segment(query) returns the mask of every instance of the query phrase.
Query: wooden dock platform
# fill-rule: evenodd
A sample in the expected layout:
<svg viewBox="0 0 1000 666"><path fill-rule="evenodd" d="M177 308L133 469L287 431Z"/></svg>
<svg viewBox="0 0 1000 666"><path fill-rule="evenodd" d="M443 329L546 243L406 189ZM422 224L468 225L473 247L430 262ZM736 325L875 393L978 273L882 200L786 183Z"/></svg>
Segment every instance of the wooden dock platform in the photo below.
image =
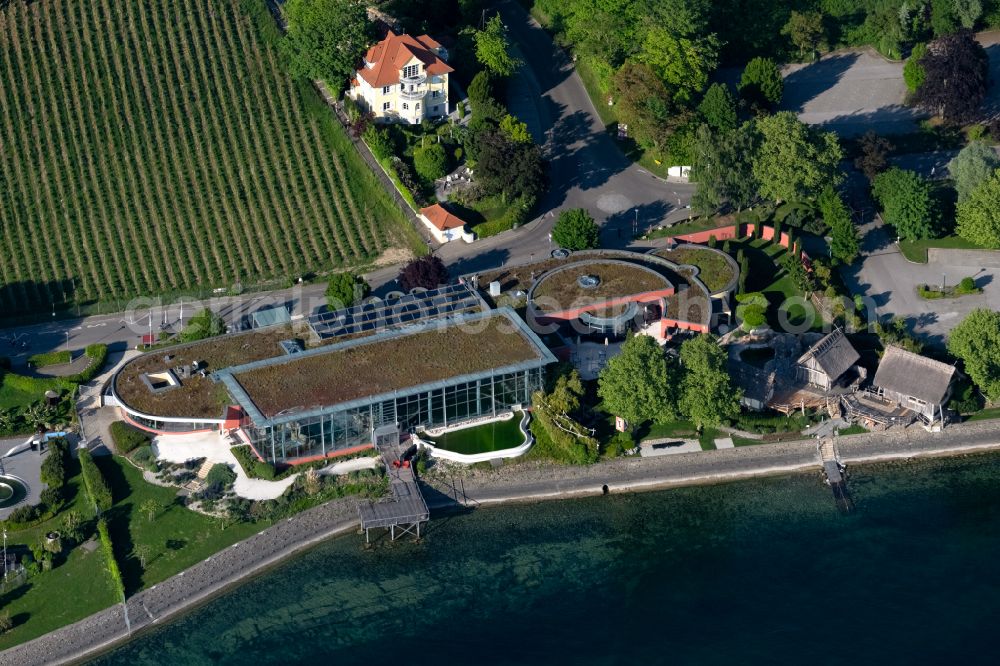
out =
<svg viewBox="0 0 1000 666"><path fill-rule="evenodd" d="M409 462L404 456L405 450L399 440L398 429L391 426L377 430L373 438L376 447L383 459L390 481L390 497L382 500L361 503L358 507L361 526L365 531L366 542L369 542L370 530L374 528L384 528L389 530L391 541L406 534L411 534L419 538L421 524L429 520L429 510L417 483L416 476Z"/></svg>

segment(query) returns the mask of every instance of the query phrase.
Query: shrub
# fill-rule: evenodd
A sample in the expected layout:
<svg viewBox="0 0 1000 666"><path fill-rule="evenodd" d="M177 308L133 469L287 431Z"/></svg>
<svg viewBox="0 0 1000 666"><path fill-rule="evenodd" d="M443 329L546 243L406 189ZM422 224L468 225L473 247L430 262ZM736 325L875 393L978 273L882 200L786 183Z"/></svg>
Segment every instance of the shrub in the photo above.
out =
<svg viewBox="0 0 1000 666"><path fill-rule="evenodd" d="M80 449L78 455L81 467L81 471L88 494L91 500L100 512L107 511L112 505L112 496L110 488L93 459L88 449Z"/></svg>
<svg viewBox="0 0 1000 666"><path fill-rule="evenodd" d="M267 462L261 461L257 461L253 468L255 477L266 480L274 480L276 473L276 471L273 465Z"/></svg>
<svg viewBox="0 0 1000 666"><path fill-rule="evenodd" d="M61 494L59 489L50 487L41 491L40 496L40 503L46 507L51 513L56 513L62 504Z"/></svg>
<svg viewBox="0 0 1000 666"><path fill-rule="evenodd" d="M715 235L710 235L707 244L709 248L716 248L717 244L717 239Z"/></svg>
<svg viewBox="0 0 1000 666"><path fill-rule="evenodd" d="M38 508L34 505L23 505L14 509L9 515L7 520L12 523L26 524L35 520L39 514Z"/></svg>
<svg viewBox="0 0 1000 666"><path fill-rule="evenodd" d="M9 611L4 611L0 612L0 634L6 633L12 629L14 625L11 617Z"/></svg>
<svg viewBox="0 0 1000 666"><path fill-rule="evenodd" d="M235 481L237 477L236 473L225 464L217 463L211 468L205 479L207 485L218 485L224 488L230 487Z"/></svg>
<svg viewBox="0 0 1000 666"><path fill-rule="evenodd" d="M387 129L377 127L373 125L368 127L363 134L363 138L373 155L380 160L384 160L393 155L394 149L394 143Z"/></svg>
<svg viewBox="0 0 1000 666"><path fill-rule="evenodd" d="M156 457L150 445L139 446L132 454L131 458L135 463L152 472L157 472L158 468L156 462Z"/></svg>
<svg viewBox="0 0 1000 666"><path fill-rule="evenodd" d="M110 427L110 432L113 441L118 453L124 455L143 445L147 444L151 441L151 437L145 432L133 427L122 421L114 421Z"/></svg>
<svg viewBox="0 0 1000 666"><path fill-rule="evenodd" d="M444 146L437 142L433 142L426 146L415 149L413 156L414 167L418 175L428 182L432 182L447 175L450 166L448 156Z"/></svg>
<svg viewBox="0 0 1000 666"><path fill-rule="evenodd" d="M975 293L977 289L975 281L972 277L963 277L957 288L958 293L967 294Z"/></svg>
<svg viewBox="0 0 1000 666"><path fill-rule="evenodd" d="M57 489L61 488L65 482L66 476L66 468L69 455L67 442L63 438L50 443L49 452L41 466L40 473L40 479L48 488Z"/></svg>

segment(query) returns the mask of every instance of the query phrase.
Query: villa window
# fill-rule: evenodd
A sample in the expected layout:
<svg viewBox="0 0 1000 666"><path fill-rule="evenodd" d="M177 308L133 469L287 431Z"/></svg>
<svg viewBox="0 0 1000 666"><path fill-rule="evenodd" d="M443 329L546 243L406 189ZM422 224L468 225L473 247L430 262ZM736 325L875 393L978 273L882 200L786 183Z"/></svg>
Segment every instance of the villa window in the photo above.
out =
<svg viewBox="0 0 1000 666"><path fill-rule="evenodd" d="M384 102L383 105L383 111L387 111L390 109L391 105L391 103L389 102Z"/></svg>
<svg viewBox="0 0 1000 666"><path fill-rule="evenodd" d="M384 86L382 91L384 95L385 94L389 94L391 91L391 86Z"/></svg>
<svg viewBox="0 0 1000 666"><path fill-rule="evenodd" d="M406 110L408 110L408 104L404 102L402 105L402 109L405 111Z"/></svg>
<svg viewBox="0 0 1000 666"><path fill-rule="evenodd" d="M403 68L403 78L411 78L417 76L419 73L419 65L410 65Z"/></svg>
<svg viewBox="0 0 1000 666"><path fill-rule="evenodd" d="M432 97L435 98L439 97L440 93L440 91L438 90L433 90L432 93Z"/></svg>
<svg viewBox="0 0 1000 666"><path fill-rule="evenodd" d="M418 111L420 110L420 104L418 101L415 106L415 110Z"/></svg>

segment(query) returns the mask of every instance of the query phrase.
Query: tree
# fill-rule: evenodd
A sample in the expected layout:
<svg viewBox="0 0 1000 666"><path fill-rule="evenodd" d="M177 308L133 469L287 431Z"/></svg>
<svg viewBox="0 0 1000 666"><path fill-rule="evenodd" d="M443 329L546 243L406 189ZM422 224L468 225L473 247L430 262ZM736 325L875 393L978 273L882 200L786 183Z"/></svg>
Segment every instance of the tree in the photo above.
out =
<svg viewBox="0 0 1000 666"><path fill-rule="evenodd" d="M784 84L779 67L772 59L763 57L754 57L746 66L737 87L742 97L755 108L764 110L776 108L780 102L782 97Z"/></svg>
<svg viewBox="0 0 1000 666"><path fill-rule="evenodd" d="M949 172L954 182L959 202L965 201L979 185L991 177L1000 165L1000 158L992 147L981 141L973 141L963 148L953 160L948 165Z"/></svg>
<svg viewBox="0 0 1000 666"><path fill-rule="evenodd" d="M223 334L226 329L225 323L221 317L210 309L206 308L199 312L190 319L184 329L180 332L179 336L182 342L191 342L217 336Z"/></svg>
<svg viewBox="0 0 1000 666"><path fill-rule="evenodd" d="M148 522L152 522L160 508L159 502L151 498L143 502L140 507L140 511L146 515Z"/></svg>
<svg viewBox="0 0 1000 666"><path fill-rule="evenodd" d="M532 144L533 140L529 131L526 123L522 122L516 117L510 114L506 114L502 119L499 126L502 131L515 143Z"/></svg>
<svg viewBox="0 0 1000 666"><path fill-rule="evenodd" d="M479 190L485 196L499 195L505 203L523 198L534 202L545 186L544 167L540 151L536 145L515 142L505 133L497 128L478 133L473 143L476 168L475 173Z"/></svg>
<svg viewBox="0 0 1000 666"><path fill-rule="evenodd" d="M720 83L713 83L708 89L698 107L698 112L709 126L717 132L724 133L734 130L738 125L736 102L727 85Z"/></svg>
<svg viewBox="0 0 1000 666"><path fill-rule="evenodd" d="M329 310L335 310L350 307L368 295L370 287L363 277L349 272L333 275L328 282L325 293Z"/></svg>
<svg viewBox="0 0 1000 666"><path fill-rule="evenodd" d="M560 247L571 250L579 250L596 248L599 244L599 227L585 209L572 209L561 212L552 232L552 238Z"/></svg>
<svg viewBox="0 0 1000 666"><path fill-rule="evenodd" d="M758 119L756 123L762 137L760 147L753 164L753 173L759 183L762 196L778 201L814 196L821 187L827 184L837 185L843 177L838 167L843 154L837 138L833 133L819 131L800 122L794 113L786 111Z"/></svg>
<svg viewBox="0 0 1000 666"><path fill-rule="evenodd" d="M793 10L788 21L782 29L781 33L789 38L793 45L798 49L800 57L807 55L812 56L825 45L825 30L823 24L823 17L821 13L816 11L797 12Z"/></svg>
<svg viewBox="0 0 1000 666"><path fill-rule="evenodd" d="M419 176L430 183L447 175L449 171L449 156L443 145L435 141L425 146L417 147L413 153L414 168Z"/></svg>
<svg viewBox="0 0 1000 666"><path fill-rule="evenodd" d="M358 0L289 0L282 9L287 21L287 33L282 42L283 48L288 55L295 75L331 81L338 90L353 72L359 57L368 44L366 4Z"/></svg>
<svg viewBox="0 0 1000 666"><path fill-rule="evenodd" d="M135 558L139 560L140 566L143 570L146 568L146 564L151 553L151 550L149 546L145 544L139 544L134 549Z"/></svg>
<svg viewBox="0 0 1000 666"><path fill-rule="evenodd" d="M387 159L392 156L395 150L395 146L391 136L386 128L380 128L374 125L369 125L362 135L365 142L374 156L380 160Z"/></svg>
<svg viewBox="0 0 1000 666"><path fill-rule="evenodd" d="M878 135L872 130L867 130L858 142L861 153L854 161L855 167L859 169L870 182L888 167L888 156L894 147L887 139Z"/></svg>
<svg viewBox="0 0 1000 666"><path fill-rule="evenodd" d="M977 186L965 200L958 203L956 214L956 232L961 237L984 248L1000 249L1000 168L993 171L992 175Z"/></svg>
<svg viewBox="0 0 1000 666"><path fill-rule="evenodd" d="M856 229L851 219L850 213L841 196L832 186L828 185L821 193L817 201L820 212L826 225L830 226L831 242L831 256L847 265L854 262L860 250L859 241Z"/></svg>
<svg viewBox="0 0 1000 666"><path fill-rule="evenodd" d="M753 172L753 164L760 146L760 137L754 122L748 122L731 132L721 135L713 134L705 124L698 128L695 137L695 148L692 163L691 180L697 183L697 190L691 205L701 213L710 214L727 202L741 211L757 199L759 186Z"/></svg>
<svg viewBox="0 0 1000 666"><path fill-rule="evenodd" d="M970 29L974 28L976 23L979 19L983 12L981 0L953 0L953 7L955 17L963 28Z"/></svg>
<svg viewBox="0 0 1000 666"><path fill-rule="evenodd" d="M872 194L881 207L884 221L893 226L900 237L906 240L920 240L933 237L938 223L938 210L931 193L930 183L914 172L894 167L876 177L873 183Z"/></svg>
<svg viewBox="0 0 1000 666"><path fill-rule="evenodd" d="M680 412L700 430L706 426L715 426L738 415L741 390L733 388L727 366L727 353L711 335L704 334L685 341L680 347L680 360L683 371L679 404Z"/></svg>
<svg viewBox="0 0 1000 666"><path fill-rule="evenodd" d="M476 30L473 37L475 44L476 58L488 71L497 76L504 77L511 76L521 63L511 55L506 34L507 30L499 15L495 15L488 20L484 30Z"/></svg>
<svg viewBox="0 0 1000 666"><path fill-rule="evenodd" d="M949 351L964 362L965 370L972 380L991 401L1000 400L1000 313L987 309L975 309L951 332L947 345Z"/></svg>
<svg viewBox="0 0 1000 666"><path fill-rule="evenodd" d="M671 98L661 79L648 65L631 61L624 64L616 73L612 82L618 115L622 122L628 125L629 134L640 146L663 150L671 130Z"/></svg>
<svg viewBox="0 0 1000 666"><path fill-rule="evenodd" d="M681 104L686 104L707 85L709 76L718 64L719 40L712 34L703 37L685 36L677 35L664 26L654 25L648 29L636 60L646 64L673 90L675 100Z"/></svg>
<svg viewBox="0 0 1000 666"><path fill-rule="evenodd" d="M935 36L941 36L953 33L958 29L959 25L957 18L954 11L954 0L931 0L931 26Z"/></svg>
<svg viewBox="0 0 1000 666"><path fill-rule="evenodd" d="M975 119L984 100L988 83L988 58L984 48L980 45L971 31L963 29L956 33L938 38L928 45L928 51L919 61L925 72L925 80L916 92L915 99L918 104L932 113L939 114L945 122L953 124L965 123Z"/></svg>
<svg viewBox="0 0 1000 666"><path fill-rule="evenodd" d="M14 626L14 624L9 612L10 611L5 610L0 613L0 634L4 634L10 631Z"/></svg>
<svg viewBox="0 0 1000 666"><path fill-rule="evenodd" d="M904 81L910 93L915 93L925 81L926 77L926 72L920 61L927 54L927 45L923 43L917 43L912 49L909 57L904 66L903 73Z"/></svg>
<svg viewBox="0 0 1000 666"><path fill-rule="evenodd" d="M609 412L625 419L634 426L651 420L658 423L665 423L674 419L676 414L675 381L665 355L654 339L645 335L629 337L622 345L620 354L610 359L600 374L598 382L598 394Z"/></svg>
<svg viewBox="0 0 1000 666"><path fill-rule="evenodd" d="M434 289L442 284L446 284L449 280L449 273L441 259L433 255L429 255L412 260L404 266L399 275L398 280L403 290L408 292L413 289L419 287L427 289Z"/></svg>
<svg viewBox="0 0 1000 666"><path fill-rule="evenodd" d="M736 316L745 331L750 331L765 324L768 305L767 298L760 292L749 292L747 293L737 293L736 298L737 303ZM743 265L744 261L740 259L741 271L744 270ZM741 272L741 280L745 277Z"/></svg>
<svg viewBox="0 0 1000 666"><path fill-rule="evenodd" d="M478 105L487 101L493 101L494 97L493 84L489 72L484 70L477 73L472 79L469 85L468 92L468 97L474 111Z"/></svg>

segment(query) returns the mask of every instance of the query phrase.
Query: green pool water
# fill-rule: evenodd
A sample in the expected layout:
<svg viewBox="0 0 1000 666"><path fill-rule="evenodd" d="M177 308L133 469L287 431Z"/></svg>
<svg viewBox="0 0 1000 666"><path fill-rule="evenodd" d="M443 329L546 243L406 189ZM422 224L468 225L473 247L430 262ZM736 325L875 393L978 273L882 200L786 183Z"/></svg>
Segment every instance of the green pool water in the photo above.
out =
<svg viewBox="0 0 1000 666"><path fill-rule="evenodd" d="M586 665L693 664L995 664L1000 574L1000 456L989 456L853 468L850 483L857 508L852 515L839 514L818 473L650 493L488 508L433 519L422 542L381 543L367 551L360 536L350 535L327 543L177 620L95 661L100 664L358 664L582 664Z"/></svg>
<svg viewBox="0 0 1000 666"><path fill-rule="evenodd" d="M434 445L454 452L468 455L506 449L514 448L524 443L524 436L521 432L519 426L523 413L517 412L512 419L501 421L496 421L473 427L446 433L433 439Z"/></svg>

